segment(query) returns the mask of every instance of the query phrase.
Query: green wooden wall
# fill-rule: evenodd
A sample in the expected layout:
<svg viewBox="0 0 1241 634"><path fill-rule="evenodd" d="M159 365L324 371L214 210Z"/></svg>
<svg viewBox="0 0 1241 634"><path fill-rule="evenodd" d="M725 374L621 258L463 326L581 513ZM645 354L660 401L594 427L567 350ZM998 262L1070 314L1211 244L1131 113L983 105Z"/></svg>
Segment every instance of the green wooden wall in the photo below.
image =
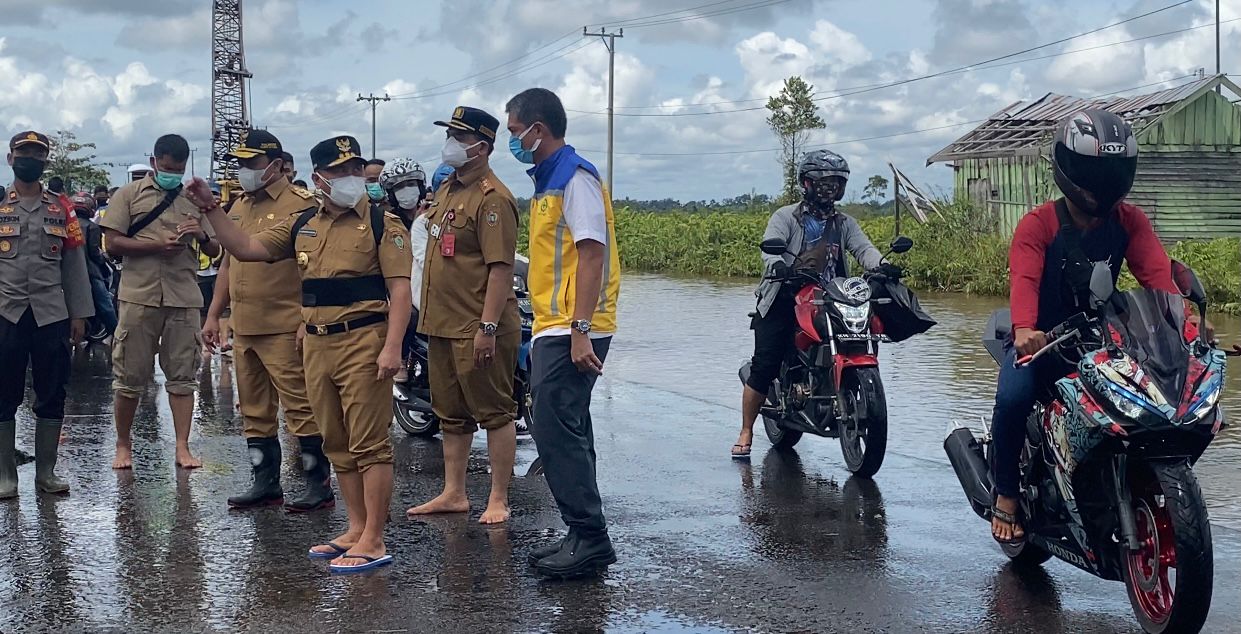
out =
<svg viewBox="0 0 1241 634"><path fill-rule="evenodd" d="M1206 92L1166 119L1139 132L1140 152L1138 173L1130 201L1143 207L1151 218L1162 239L1166 241L1241 236L1241 108L1214 92ZM1011 233L1022 216L1031 208L1057 194L1049 161L1035 155L961 160L954 165L956 196L966 198L995 218L1002 233Z"/></svg>

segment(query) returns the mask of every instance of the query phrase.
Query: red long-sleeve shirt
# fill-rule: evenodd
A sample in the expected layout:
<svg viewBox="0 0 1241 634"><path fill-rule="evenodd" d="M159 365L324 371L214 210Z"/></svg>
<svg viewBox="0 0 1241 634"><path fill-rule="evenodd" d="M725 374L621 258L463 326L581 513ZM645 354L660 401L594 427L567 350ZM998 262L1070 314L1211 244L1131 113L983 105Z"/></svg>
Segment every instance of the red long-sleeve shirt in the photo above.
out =
<svg viewBox="0 0 1241 634"><path fill-rule="evenodd" d="M1018 224L1010 248L1009 256L1010 276L1010 306L1014 330L1020 328L1035 329L1038 320L1039 295L1047 251L1061 229L1054 201L1049 201L1031 211ZM1143 287L1180 294L1172 279L1170 260L1144 212L1139 207L1122 202L1117 211L1119 221L1128 238L1125 258L1132 273ZM1088 234L1082 239L1089 240Z"/></svg>

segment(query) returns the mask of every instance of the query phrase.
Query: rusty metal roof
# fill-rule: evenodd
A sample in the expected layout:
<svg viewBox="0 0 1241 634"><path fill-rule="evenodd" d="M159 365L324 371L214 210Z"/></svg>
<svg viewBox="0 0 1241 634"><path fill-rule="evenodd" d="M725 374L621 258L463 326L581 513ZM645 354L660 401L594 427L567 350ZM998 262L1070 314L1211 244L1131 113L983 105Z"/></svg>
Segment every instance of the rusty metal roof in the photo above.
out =
<svg viewBox="0 0 1241 634"><path fill-rule="evenodd" d="M1139 132L1186 99L1223 82L1235 89L1233 84L1222 75L1197 79L1178 86L1153 93L1126 97L1112 97L1108 95L1088 98L1082 98L1049 93L1034 102L1016 102L993 115L986 121L928 159L927 164L970 158L984 158L1005 157L1038 151L1047 144L1056 126L1063 118L1080 109L1091 107L1104 109L1121 115Z"/></svg>

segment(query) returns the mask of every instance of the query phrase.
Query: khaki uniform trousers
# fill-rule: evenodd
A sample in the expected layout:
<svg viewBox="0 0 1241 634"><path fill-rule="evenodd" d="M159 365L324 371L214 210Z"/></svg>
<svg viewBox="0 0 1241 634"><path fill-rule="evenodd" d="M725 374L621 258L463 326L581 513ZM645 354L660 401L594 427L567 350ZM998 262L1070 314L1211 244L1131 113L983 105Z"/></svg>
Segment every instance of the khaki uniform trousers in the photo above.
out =
<svg viewBox="0 0 1241 634"><path fill-rule="evenodd" d="M386 321L339 334L325 335L307 334L303 344L303 356L307 391L314 416L323 439L323 450L337 472L364 472L373 464L392 464L393 452L389 431L393 417L392 408L393 384L391 379L378 380L377 359L384 345L387 332Z"/></svg>
<svg viewBox="0 0 1241 634"><path fill-rule="evenodd" d="M493 363L485 369L475 369L473 339L428 337L428 369L433 411L440 420L441 428L445 433L462 434L473 434L480 426L486 430L500 429L514 421L517 411L513 385L521 334L517 331L497 336Z"/></svg>
<svg viewBox="0 0 1241 634"><path fill-rule="evenodd" d="M299 437L319 435L307 394L302 358L296 347L296 332L264 335L235 335L233 340L237 387L246 438L268 438L277 436L279 406L283 404L287 430L293 435Z"/></svg>
<svg viewBox="0 0 1241 634"><path fill-rule="evenodd" d="M154 307L122 301L119 304L119 320L114 339L112 359L114 376L113 389L124 396L137 399L153 379L156 354L165 376L165 390L172 395L189 395L195 392L198 384L195 376L201 348L199 308Z"/></svg>

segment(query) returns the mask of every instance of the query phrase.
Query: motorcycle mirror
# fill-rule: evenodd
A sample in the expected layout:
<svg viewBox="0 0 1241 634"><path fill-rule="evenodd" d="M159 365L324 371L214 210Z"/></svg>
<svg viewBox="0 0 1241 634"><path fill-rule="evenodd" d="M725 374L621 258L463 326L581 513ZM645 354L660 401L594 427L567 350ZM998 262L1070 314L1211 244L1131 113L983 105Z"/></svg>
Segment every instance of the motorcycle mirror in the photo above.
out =
<svg viewBox="0 0 1241 634"><path fill-rule="evenodd" d="M1173 279L1183 297L1196 305L1201 306L1206 303L1206 292L1200 280L1189 266L1173 258L1171 265Z"/></svg>
<svg viewBox="0 0 1241 634"><path fill-rule="evenodd" d="M762 241L760 249L764 254L776 256L781 256L788 252L788 246L785 240L778 238L773 238Z"/></svg>
<svg viewBox="0 0 1241 634"><path fill-rule="evenodd" d="M901 254L907 252L913 247L914 243L911 238L904 236L899 236L890 243L890 253Z"/></svg>
<svg viewBox="0 0 1241 634"><path fill-rule="evenodd" d="M1115 290L1115 286L1110 267L1106 261L1094 263L1089 283L1089 288L1093 307L1096 311L1101 308L1108 302Z"/></svg>

